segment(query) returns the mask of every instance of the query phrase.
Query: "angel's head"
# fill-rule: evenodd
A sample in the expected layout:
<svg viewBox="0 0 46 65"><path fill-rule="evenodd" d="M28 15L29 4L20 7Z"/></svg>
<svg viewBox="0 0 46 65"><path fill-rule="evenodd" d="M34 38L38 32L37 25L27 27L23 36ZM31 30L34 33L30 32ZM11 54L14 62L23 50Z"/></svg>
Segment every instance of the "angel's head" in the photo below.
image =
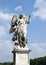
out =
<svg viewBox="0 0 46 65"><path fill-rule="evenodd" d="M20 19L25 18L25 14L21 14L19 17Z"/></svg>

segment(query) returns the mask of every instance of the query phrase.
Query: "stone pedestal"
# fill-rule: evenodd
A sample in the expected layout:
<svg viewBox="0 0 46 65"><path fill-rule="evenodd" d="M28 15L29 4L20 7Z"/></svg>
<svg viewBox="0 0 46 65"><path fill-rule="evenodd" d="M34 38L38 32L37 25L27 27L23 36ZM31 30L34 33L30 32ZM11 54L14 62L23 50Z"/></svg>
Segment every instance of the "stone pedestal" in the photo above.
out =
<svg viewBox="0 0 46 65"><path fill-rule="evenodd" d="M23 48L18 47L17 49L15 46L12 52L13 54L13 65L29 65L30 63L29 57L29 53L30 51L27 47Z"/></svg>

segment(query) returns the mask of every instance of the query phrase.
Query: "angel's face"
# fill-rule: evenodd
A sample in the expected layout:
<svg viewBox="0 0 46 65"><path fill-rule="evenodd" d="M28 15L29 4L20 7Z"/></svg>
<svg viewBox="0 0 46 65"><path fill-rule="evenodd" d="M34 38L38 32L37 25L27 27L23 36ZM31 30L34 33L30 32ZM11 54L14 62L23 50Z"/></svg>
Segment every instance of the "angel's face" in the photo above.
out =
<svg viewBox="0 0 46 65"><path fill-rule="evenodd" d="M21 19L24 17L21 15L18 17Z"/></svg>

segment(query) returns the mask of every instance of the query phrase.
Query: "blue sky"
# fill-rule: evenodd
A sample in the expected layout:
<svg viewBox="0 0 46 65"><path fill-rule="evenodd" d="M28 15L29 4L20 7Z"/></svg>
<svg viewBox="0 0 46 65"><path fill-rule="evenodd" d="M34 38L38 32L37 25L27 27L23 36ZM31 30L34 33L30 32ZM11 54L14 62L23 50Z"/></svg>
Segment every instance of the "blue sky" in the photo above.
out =
<svg viewBox="0 0 46 65"><path fill-rule="evenodd" d="M12 62L12 53L11 52L13 48L14 44L11 39L12 39L12 36L14 35L10 34L9 35L9 30L12 16L15 14L18 14L19 15L23 13L28 16L30 13L32 16L30 22L30 24L29 24L27 29L28 33L27 31L28 41L28 45L29 49L31 49L32 50L30 54L30 58L33 58L42 57L46 55L46 1L44 0L0 0L0 62L8 62L6 61L10 62L8 61Z"/></svg>

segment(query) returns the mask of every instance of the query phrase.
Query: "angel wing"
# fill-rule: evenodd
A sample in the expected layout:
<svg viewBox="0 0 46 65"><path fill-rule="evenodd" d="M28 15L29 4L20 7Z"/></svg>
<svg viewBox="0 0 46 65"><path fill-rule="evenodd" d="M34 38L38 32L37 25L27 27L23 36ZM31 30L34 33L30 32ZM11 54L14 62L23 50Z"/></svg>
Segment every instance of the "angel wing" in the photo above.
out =
<svg viewBox="0 0 46 65"><path fill-rule="evenodd" d="M14 15L13 18L12 16L11 25L9 33L13 33L15 30L17 25L17 21L18 19L17 15Z"/></svg>

